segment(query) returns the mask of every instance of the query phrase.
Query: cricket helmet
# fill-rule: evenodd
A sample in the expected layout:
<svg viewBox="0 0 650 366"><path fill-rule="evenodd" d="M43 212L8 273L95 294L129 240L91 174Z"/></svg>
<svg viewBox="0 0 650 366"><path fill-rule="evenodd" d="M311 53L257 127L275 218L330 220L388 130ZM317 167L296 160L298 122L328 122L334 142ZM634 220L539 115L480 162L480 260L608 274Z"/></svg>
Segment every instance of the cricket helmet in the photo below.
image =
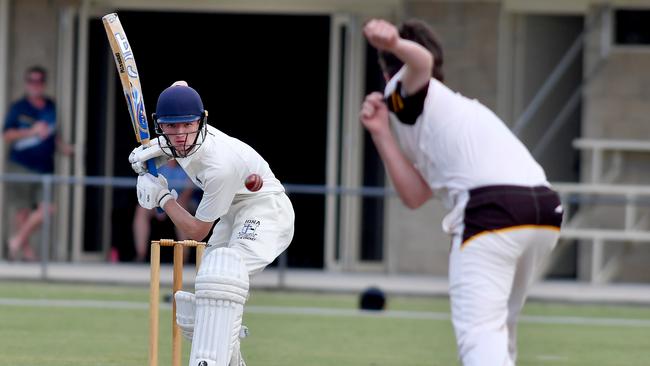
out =
<svg viewBox="0 0 650 366"><path fill-rule="evenodd" d="M160 95L158 99L154 120L158 123L181 123L197 121L203 117L205 112L201 98L197 91L189 86L179 85L172 85L164 90Z"/></svg>
<svg viewBox="0 0 650 366"><path fill-rule="evenodd" d="M154 126L156 133L163 136L167 143L167 148L163 148L164 152L173 157L185 157L195 152L201 145L205 138L207 127L207 111L205 110L200 96L196 90L188 86L186 82L179 81L164 90L160 95L157 102L156 111L153 115ZM192 143L185 146L185 152L181 154L177 149L173 147L168 135L161 129L161 124L191 123L198 121L199 123L197 133Z"/></svg>

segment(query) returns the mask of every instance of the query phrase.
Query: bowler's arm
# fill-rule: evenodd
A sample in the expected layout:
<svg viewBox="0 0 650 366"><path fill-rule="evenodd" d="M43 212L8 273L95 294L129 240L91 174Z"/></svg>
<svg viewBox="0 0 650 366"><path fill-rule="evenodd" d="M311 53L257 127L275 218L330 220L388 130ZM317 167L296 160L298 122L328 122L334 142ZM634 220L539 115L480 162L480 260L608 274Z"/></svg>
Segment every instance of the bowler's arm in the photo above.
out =
<svg viewBox="0 0 650 366"><path fill-rule="evenodd" d="M432 197L433 193L426 182L410 160L404 155L396 140L390 131L383 135L378 134L372 135L373 141L402 202L410 209L417 209Z"/></svg>
<svg viewBox="0 0 650 366"><path fill-rule="evenodd" d="M391 52L402 61L405 63L406 67L404 75L402 78L402 84L406 95L412 95L427 85L432 76L433 56L429 51L420 45L414 42L400 38L396 44L395 48Z"/></svg>
<svg viewBox="0 0 650 366"><path fill-rule="evenodd" d="M428 84L432 74L434 61L431 52L421 45L415 42L401 38L397 29L393 24L384 20L377 19L373 19L364 26L364 34L370 44L379 50L392 53L406 65L405 73L402 78L402 85L407 95L412 95Z"/></svg>
<svg viewBox="0 0 650 366"><path fill-rule="evenodd" d="M360 118L364 126L369 132L382 160L402 202L408 207L412 209L418 208L433 196L432 192L427 183L413 164L404 154L390 128L388 110L381 93L375 92L367 96L363 103Z"/></svg>

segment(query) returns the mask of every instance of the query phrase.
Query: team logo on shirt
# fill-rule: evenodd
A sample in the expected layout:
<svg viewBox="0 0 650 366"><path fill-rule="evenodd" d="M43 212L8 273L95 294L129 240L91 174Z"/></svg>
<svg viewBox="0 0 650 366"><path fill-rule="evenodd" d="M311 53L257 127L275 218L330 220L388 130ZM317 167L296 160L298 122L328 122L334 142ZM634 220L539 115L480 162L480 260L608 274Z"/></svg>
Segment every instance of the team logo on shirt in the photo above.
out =
<svg viewBox="0 0 650 366"><path fill-rule="evenodd" d="M256 240L257 235L256 231L259 226L261 222L259 220L250 219L246 220L241 229L238 233L237 236L238 239L252 240Z"/></svg>

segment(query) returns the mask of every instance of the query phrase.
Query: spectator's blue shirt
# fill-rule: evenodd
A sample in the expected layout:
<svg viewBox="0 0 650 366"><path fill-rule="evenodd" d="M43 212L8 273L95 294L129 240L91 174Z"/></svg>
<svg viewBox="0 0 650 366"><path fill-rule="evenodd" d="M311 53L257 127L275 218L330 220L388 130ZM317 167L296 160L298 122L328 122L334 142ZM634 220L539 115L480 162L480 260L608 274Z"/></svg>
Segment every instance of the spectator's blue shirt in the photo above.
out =
<svg viewBox="0 0 650 366"><path fill-rule="evenodd" d="M46 98L46 103L43 109L38 109L29 103L27 99L23 98L14 103L11 107L6 117L3 132L9 129L29 129L38 121L44 121L49 125L50 129L49 135L43 139L37 136L32 136L16 140L11 144L9 160L37 173L53 173L54 169L54 156L56 144L56 115L55 106L52 100Z"/></svg>

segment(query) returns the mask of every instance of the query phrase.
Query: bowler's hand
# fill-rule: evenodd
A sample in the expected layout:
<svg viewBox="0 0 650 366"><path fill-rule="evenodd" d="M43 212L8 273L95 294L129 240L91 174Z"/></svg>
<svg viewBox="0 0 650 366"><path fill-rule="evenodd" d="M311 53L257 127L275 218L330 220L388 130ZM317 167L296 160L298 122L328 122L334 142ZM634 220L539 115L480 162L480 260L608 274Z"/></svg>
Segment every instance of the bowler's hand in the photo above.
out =
<svg viewBox="0 0 650 366"><path fill-rule="evenodd" d="M388 109L383 99L383 95L378 92L374 92L368 95L367 95L362 105L360 115L360 119L364 127L368 130L371 135L375 135L385 133L390 131L388 113Z"/></svg>
<svg viewBox="0 0 650 366"><path fill-rule="evenodd" d="M366 38L371 45L379 50L386 51L391 51L397 44L400 38L398 30L394 25L387 21L379 19L372 19L364 26L363 33Z"/></svg>

